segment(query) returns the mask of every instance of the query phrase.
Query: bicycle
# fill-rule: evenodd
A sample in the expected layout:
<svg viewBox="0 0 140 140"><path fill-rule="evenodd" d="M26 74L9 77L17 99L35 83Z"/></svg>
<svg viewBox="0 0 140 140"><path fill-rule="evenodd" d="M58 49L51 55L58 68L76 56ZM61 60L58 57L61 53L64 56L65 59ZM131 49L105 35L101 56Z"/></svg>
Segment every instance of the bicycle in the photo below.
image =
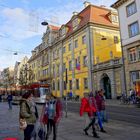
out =
<svg viewBox="0 0 140 140"><path fill-rule="evenodd" d="M130 97L127 97L123 95L120 97L120 103L123 104L130 104Z"/></svg>

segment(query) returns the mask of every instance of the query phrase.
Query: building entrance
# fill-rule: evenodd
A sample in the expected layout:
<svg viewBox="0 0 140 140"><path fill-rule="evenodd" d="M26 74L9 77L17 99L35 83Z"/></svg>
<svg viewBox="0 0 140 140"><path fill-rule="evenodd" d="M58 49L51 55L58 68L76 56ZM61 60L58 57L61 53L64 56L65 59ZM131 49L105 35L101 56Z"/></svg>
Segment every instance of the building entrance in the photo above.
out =
<svg viewBox="0 0 140 140"><path fill-rule="evenodd" d="M112 98L111 95L111 84L110 79L107 74L103 74L101 81L101 88L105 90L104 96L105 94L106 99L111 99Z"/></svg>

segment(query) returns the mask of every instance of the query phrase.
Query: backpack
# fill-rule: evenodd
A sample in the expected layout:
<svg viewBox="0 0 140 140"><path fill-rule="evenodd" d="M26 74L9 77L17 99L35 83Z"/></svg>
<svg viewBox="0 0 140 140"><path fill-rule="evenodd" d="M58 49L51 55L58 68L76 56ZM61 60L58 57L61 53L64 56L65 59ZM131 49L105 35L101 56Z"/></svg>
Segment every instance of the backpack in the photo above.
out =
<svg viewBox="0 0 140 140"><path fill-rule="evenodd" d="M51 100L50 102L49 100L48 107L48 118L50 119L54 119L54 118L56 114L56 101L55 100Z"/></svg>

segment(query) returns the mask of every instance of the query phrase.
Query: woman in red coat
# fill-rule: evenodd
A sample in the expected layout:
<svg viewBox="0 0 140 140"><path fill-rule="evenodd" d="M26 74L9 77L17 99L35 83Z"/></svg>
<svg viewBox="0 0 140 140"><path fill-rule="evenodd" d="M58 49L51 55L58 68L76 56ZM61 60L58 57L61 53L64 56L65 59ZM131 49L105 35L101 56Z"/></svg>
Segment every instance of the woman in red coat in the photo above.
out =
<svg viewBox="0 0 140 140"><path fill-rule="evenodd" d="M87 132L90 127L92 126L93 134L94 137L99 138L99 137L96 132L95 128L94 124L95 126L95 117L96 109L94 104L92 98L89 97L88 93L84 93L84 96L81 101L80 114L80 116L83 116L84 113L87 113L89 118L90 118L90 122L88 126L84 129L85 134L88 135L88 132Z"/></svg>

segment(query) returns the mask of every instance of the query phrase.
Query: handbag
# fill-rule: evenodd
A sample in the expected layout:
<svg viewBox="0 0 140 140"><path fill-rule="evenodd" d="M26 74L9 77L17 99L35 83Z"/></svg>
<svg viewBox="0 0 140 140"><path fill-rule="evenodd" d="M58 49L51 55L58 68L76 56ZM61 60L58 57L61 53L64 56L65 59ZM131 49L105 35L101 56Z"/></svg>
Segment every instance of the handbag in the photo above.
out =
<svg viewBox="0 0 140 140"><path fill-rule="evenodd" d="M21 130L25 130L27 127L27 123L25 119L21 118L20 117L19 123L19 127Z"/></svg>
<svg viewBox="0 0 140 140"><path fill-rule="evenodd" d="M42 122L45 124L49 123L48 122L48 118L47 114L44 114L43 117Z"/></svg>
<svg viewBox="0 0 140 140"><path fill-rule="evenodd" d="M38 130L38 136L40 139L41 140L45 139L45 135L46 135L45 131L41 125L40 128Z"/></svg>

